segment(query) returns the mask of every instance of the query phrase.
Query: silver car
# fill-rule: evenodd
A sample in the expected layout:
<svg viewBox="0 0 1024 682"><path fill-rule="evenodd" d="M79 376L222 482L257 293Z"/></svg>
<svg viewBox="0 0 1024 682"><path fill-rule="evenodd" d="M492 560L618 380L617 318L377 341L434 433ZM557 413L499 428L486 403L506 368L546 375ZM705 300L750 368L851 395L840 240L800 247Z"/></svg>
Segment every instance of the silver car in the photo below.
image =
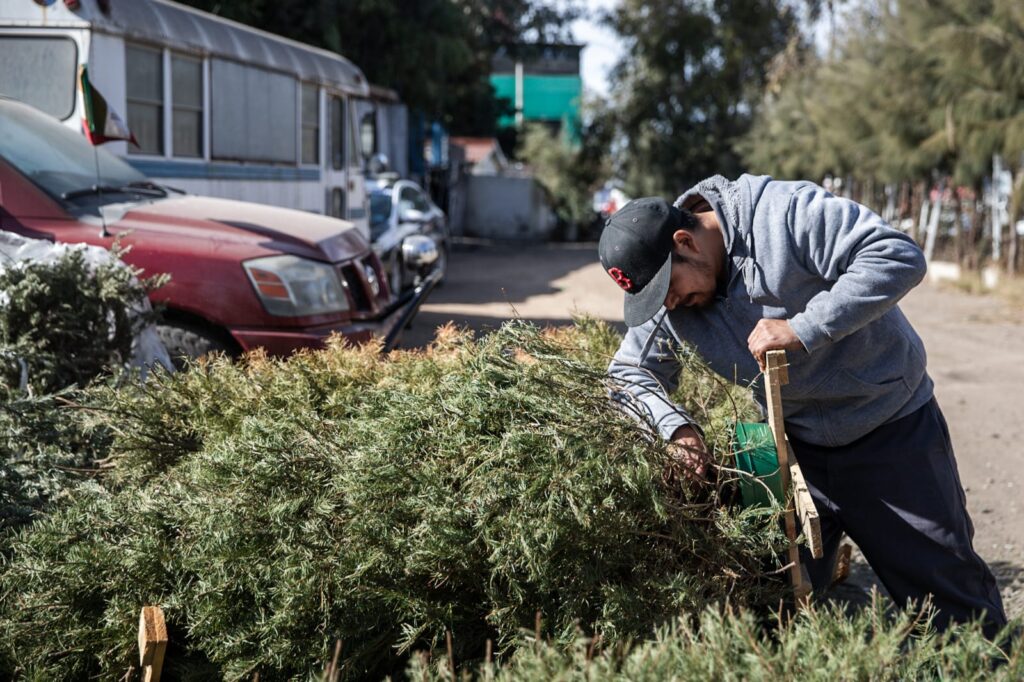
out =
<svg viewBox="0 0 1024 682"><path fill-rule="evenodd" d="M424 242L417 237L429 237L436 244L437 256L431 271L439 273L439 282L445 277L450 249L450 240L445 213L433 203L427 194L417 183L407 180L377 179L369 182L367 187L370 201L370 226L372 245L386 272L391 290L398 295L417 285L424 275L411 261L415 258L414 250L424 248Z"/></svg>

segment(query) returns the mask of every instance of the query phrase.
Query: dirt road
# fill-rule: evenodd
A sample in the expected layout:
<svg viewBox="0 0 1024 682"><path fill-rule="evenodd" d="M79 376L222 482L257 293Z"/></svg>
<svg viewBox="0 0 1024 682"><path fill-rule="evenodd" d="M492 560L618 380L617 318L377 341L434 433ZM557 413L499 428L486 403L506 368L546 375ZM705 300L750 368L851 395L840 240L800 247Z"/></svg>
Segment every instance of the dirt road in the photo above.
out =
<svg viewBox="0 0 1024 682"><path fill-rule="evenodd" d="M949 424L970 513L976 527L975 548L996 572L1009 614L1024 617L1024 518L1020 515L1024 490L1024 310L1011 309L995 297L974 296L925 284L913 291L901 305L924 340L929 354L929 370L936 383L936 392ZM495 327L514 315L546 324L568 324L574 311L589 314L622 325L621 292L598 265L594 246L460 246L452 256L449 278L443 287L435 291L403 341L405 347L427 344L436 326L449 320L480 330ZM854 583L862 587L874 579L866 565L856 567Z"/></svg>

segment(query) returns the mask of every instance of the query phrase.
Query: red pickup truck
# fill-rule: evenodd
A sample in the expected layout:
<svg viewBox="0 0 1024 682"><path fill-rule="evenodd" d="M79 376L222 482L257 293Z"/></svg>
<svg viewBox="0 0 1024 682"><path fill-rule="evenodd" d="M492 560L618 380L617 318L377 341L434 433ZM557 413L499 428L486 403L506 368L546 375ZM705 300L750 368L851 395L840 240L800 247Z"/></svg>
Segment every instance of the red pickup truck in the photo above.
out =
<svg viewBox="0 0 1024 682"><path fill-rule="evenodd" d="M382 267L365 238L350 223L321 215L251 203L188 195L153 183L129 165L101 149L94 149L82 136L23 103L0 97L0 230L66 243L87 243L110 248L116 237L131 250L122 258L147 274L170 273L170 282L150 296L166 310L160 332L172 356L197 356L215 349L235 354L261 346L273 355L285 355L299 348L321 346L328 335L337 332L356 343L382 336L386 350L393 346L438 279L428 275L420 286L399 299L390 291ZM437 252L429 243L410 244L406 255L422 268L429 268Z"/></svg>

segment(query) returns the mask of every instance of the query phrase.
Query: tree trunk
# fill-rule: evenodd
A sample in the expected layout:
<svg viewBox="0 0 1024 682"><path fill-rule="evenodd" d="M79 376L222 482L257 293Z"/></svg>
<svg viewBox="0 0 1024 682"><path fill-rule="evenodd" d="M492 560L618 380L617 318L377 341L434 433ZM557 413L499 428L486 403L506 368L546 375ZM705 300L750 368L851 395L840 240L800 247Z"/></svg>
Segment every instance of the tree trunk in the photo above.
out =
<svg viewBox="0 0 1024 682"><path fill-rule="evenodd" d="M897 213L898 219L901 223L907 218L908 214L913 216L912 201L912 185L910 181L901 181L899 188L899 194L897 204Z"/></svg>
<svg viewBox="0 0 1024 682"><path fill-rule="evenodd" d="M930 182L925 181L920 184L920 201L918 209L916 228L914 238L920 242L924 240L929 220L930 198Z"/></svg>
<svg viewBox="0 0 1024 682"><path fill-rule="evenodd" d="M955 260L962 268L965 263L965 247L964 230L965 226L963 206L961 198L957 196L954 188L953 199L956 214L953 222L955 233L954 237L955 251Z"/></svg>
<svg viewBox="0 0 1024 682"><path fill-rule="evenodd" d="M1024 169L1019 169L1015 174L1009 207L1008 236L1008 248L1006 269L1009 276L1014 276L1018 270L1019 260L1019 244L1020 240L1016 228L1017 221L1020 220L1024 201Z"/></svg>
<svg viewBox="0 0 1024 682"><path fill-rule="evenodd" d="M933 257L938 231L942 208L946 181L944 177L939 183L936 197L931 207L927 227L927 232L925 242L925 254L926 260L930 263Z"/></svg>
<svg viewBox="0 0 1024 682"><path fill-rule="evenodd" d="M979 183L974 188L974 200L971 205L971 214L970 227L967 236L967 267L972 270L980 269L981 258L980 249L985 217L984 205L979 199L983 194L983 186Z"/></svg>

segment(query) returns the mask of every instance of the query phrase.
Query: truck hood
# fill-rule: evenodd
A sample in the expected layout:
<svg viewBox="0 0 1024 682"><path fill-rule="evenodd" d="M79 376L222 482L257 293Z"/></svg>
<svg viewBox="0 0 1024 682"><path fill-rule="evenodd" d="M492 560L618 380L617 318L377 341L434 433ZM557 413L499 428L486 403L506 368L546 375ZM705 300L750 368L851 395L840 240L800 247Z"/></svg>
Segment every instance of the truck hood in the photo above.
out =
<svg viewBox="0 0 1024 682"><path fill-rule="evenodd" d="M350 259L368 252L369 246L362 234L349 222L312 213L260 204L209 197L185 195L175 196L149 203L133 205L127 208L118 224L126 227L179 232L183 238L197 238L236 243L251 243L267 249L333 262Z"/></svg>

